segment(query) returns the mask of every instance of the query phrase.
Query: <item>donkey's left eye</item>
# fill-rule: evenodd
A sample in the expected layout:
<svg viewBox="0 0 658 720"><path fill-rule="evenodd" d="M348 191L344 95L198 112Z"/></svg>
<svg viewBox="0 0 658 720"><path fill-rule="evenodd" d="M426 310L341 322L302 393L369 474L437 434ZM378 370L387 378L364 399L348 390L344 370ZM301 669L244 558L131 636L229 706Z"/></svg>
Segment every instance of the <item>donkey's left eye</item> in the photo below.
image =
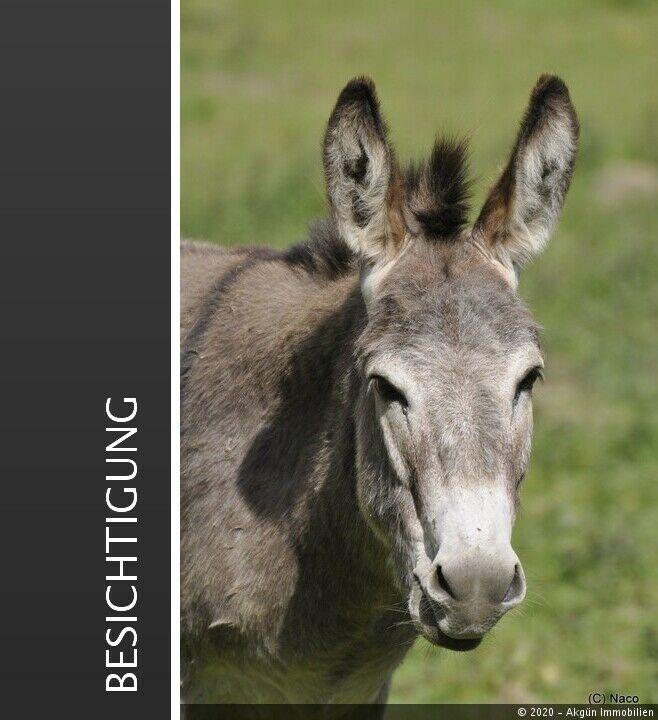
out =
<svg viewBox="0 0 658 720"><path fill-rule="evenodd" d="M517 385L514 400L515 404L522 392L531 392L535 383L538 378L543 378L543 370L541 366L535 366L528 371L525 376L521 379Z"/></svg>

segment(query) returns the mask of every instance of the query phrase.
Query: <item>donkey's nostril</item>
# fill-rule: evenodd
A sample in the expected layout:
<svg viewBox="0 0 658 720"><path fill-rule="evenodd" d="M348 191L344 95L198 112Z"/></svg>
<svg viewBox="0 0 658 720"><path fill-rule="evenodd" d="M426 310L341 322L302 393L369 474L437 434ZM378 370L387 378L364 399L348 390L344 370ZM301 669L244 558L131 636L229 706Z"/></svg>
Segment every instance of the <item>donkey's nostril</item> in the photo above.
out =
<svg viewBox="0 0 658 720"><path fill-rule="evenodd" d="M504 603L513 603L518 604L523 598L525 594L526 585L523 572L519 563L516 563L514 573L512 580L503 600Z"/></svg>
<svg viewBox="0 0 658 720"><path fill-rule="evenodd" d="M445 577L443 573L440 565L438 565L436 571L438 583L441 589L448 594L451 598L456 599L456 597L451 587Z"/></svg>

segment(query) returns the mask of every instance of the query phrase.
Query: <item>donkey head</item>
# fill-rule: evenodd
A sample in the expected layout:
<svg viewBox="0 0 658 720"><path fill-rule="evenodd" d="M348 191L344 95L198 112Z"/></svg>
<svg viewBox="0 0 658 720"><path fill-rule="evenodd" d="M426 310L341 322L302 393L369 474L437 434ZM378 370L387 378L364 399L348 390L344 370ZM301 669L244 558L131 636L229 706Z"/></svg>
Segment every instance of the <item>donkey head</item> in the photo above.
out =
<svg viewBox="0 0 658 720"><path fill-rule="evenodd" d="M559 215L573 171L579 126L566 86L557 77L542 76L535 87L508 162L473 226L467 226L465 145L439 141L427 161L401 172L388 141L373 83L364 77L350 82L342 92L329 121L324 144L324 161L330 207L342 238L360 258L362 291L369 320L358 344L362 386L356 410L359 474L357 493L361 511L382 542L389 546L398 584L408 596L408 609L419 631L432 642L455 649L471 649L505 612L522 602L526 589L523 568L510 543L520 485L529 462L532 428L531 391L543 368L538 328L516 292L521 267L544 247Z"/></svg>

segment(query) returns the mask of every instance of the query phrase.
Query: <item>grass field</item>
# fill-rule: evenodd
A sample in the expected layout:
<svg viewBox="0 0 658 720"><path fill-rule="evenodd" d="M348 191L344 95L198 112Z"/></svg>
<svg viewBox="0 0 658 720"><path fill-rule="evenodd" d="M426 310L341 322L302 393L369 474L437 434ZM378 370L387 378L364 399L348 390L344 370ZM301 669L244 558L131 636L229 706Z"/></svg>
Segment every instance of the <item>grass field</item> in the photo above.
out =
<svg viewBox="0 0 658 720"><path fill-rule="evenodd" d="M319 2L182 0L182 234L229 243L286 245L302 237L309 220L325 212L319 147L324 125L339 90L350 76L365 73L374 76L400 157L417 157L428 149L437 130L468 134L472 140L472 164L477 177L475 207L506 156L531 85L542 71L558 72L569 86L581 120L581 153L561 223L547 252L522 276L521 291L543 326L548 381L536 393L533 462L524 487L523 510L515 528L515 545L528 575L529 594L523 610L505 619L476 652L459 656L418 643L394 678L392 702L585 702L593 690L637 694L643 702L658 701L658 362L656 335L658 316L658 51L658 3L637 1L475 2Z"/></svg>

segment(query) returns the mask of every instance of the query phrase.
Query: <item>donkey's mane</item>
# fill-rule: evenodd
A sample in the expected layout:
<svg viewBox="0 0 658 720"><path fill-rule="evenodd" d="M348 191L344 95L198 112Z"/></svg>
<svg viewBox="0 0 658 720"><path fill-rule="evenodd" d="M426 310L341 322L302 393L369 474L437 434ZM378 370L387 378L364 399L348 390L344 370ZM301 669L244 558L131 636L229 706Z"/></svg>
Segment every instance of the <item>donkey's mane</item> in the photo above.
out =
<svg viewBox="0 0 658 720"><path fill-rule="evenodd" d="M357 258L355 253L341 237L334 221L330 217L315 221L311 226L308 239L290 247L282 253L281 258L289 266L302 268L311 274L320 276L328 280L336 279L349 273L357 267Z"/></svg>
<svg viewBox="0 0 658 720"><path fill-rule="evenodd" d="M467 165L467 142L443 138L438 138L429 158L421 162L409 164L403 174L407 202L410 210L425 237L433 241L449 241L455 239L468 222L470 187ZM324 218L311 225L308 239L292 246L280 254L281 259L292 267L299 267L310 273L330 280L339 278L357 268L357 256L340 235L336 224L332 218Z"/></svg>

